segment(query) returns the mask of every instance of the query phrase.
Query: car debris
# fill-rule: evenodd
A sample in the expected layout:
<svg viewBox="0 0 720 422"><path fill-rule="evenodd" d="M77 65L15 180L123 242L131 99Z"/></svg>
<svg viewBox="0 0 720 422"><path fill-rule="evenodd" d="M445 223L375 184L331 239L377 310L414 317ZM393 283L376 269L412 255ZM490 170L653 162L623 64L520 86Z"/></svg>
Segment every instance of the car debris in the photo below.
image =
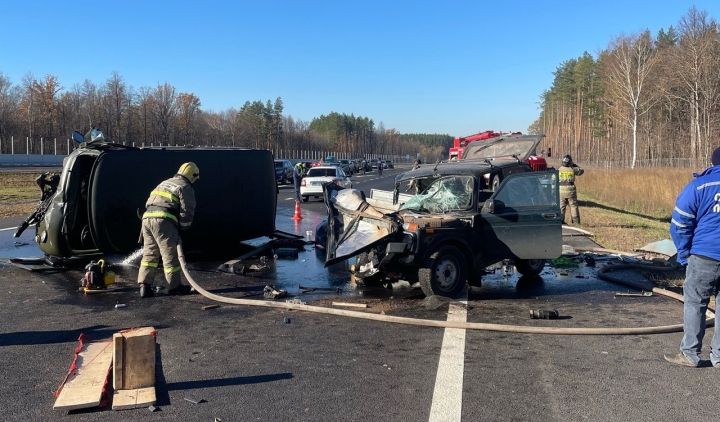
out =
<svg viewBox="0 0 720 422"><path fill-rule="evenodd" d="M644 292L636 293L627 293L619 292L615 293L614 297L651 297L653 296L653 292L649 291L642 291Z"/></svg>
<svg viewBox="0 0 720 422"><path fill-rule="evenodd" d="M558 310L550 309L551 310L544 309L540 310L529 310L530 316L533 319L559 319L559 314Z"/></svg>
<svg viewBox="0 0 720 422"><path fill-rule="evenodd" d="M287 296L287 291L283 289L278 289L271 285L266 285L263 291L263 295L265 299L275 300L278 299L283 298Z"/></svg>
<svg viewBox="0 0 720 422"><path fill-rule="evenodd" d="M206 400L202 399L198 399L190 397L184 397L184 400L197 405L197 404L206 403Z"/></svg>
<svg viewBox="0 0 720 422"><path fill-rule="evenodd" d="M220 305L216 304L212 304L210 305L206 305L201 307L202 310L209 310L216 309L220 307Z"/></svg>

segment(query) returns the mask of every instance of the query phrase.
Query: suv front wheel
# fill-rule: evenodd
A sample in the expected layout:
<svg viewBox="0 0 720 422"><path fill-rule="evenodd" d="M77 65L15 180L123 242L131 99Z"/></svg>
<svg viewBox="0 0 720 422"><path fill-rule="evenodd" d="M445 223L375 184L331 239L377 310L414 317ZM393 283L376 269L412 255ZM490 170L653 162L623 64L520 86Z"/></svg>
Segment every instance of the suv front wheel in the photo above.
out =
<svg viewBox="0 0 720 422"><path fill-rule="evenodd" d="M442 246L435 252L434 252L418 271L418 280L423 293L427 296L436 295L448 297L456 297L464 289L467 278L466 271L467 265L465 257L457 247L449 245Z"/></svg>

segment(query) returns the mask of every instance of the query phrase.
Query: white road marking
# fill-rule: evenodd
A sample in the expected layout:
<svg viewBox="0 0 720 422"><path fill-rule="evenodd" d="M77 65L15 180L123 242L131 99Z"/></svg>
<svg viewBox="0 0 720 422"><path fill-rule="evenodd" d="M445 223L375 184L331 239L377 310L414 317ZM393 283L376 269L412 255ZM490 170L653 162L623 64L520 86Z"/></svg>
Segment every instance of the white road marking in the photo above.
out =
<svg viewBox="0 0 720 422"><path fill-rule="evenodd" d="M460 421L462 412L462 401L464 366L465 343L466 329L445 328L439 361L429 420L430 422L441 421ZM460 321L465 322L467 318L467 300L458 303L450 303L448 311L447 321Z"/></svg>

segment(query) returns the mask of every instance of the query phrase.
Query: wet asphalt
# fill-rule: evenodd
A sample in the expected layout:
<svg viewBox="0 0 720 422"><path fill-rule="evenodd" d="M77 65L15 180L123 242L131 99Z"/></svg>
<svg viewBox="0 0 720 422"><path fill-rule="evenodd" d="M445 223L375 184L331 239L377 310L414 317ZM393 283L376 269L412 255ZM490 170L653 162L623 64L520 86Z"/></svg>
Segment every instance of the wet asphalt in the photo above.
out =
<svg viewBox="0 0 720 422"><path fill-rule="evenodd" d="M201 307L212 303L200 296L168 297L140 300L132 286L136 270L133 266L118 267L118 281L124 288L114 292L88 296L76 292L80 271L39 274L2 265L0 271L0 364L4 372L0 388L0 419L5 420L263 420L335 421L340 420L425 420L429 418L444 330L414 327L299 312L228 306L202 311ZM461 407L463 420L511 421L586 420L610 421L645 420L715 420L717 412L711 395L720 370L709 368L690 369L670 366L662 360L662 354L675 351L681 334L634 336L558 336L466 331ZM531 282L499 268L483 278L483 287L469 289L467 321L568 327L639 326L679 323L683 307L663 297L615 298L614 293L628 290L596 279L595 270L580 263L569 268L546 267L540 282ZM158 413L140 409L119 412L103 409L69 414L52 410L53 394L68 368L79 333L98 339L107 338L119 329L146 325L158 327ZM212 273L215 263L192 263L198 281L214 291L236 297L257 297L266 283L272 282L303 301L326 306L332 300L368 303L370 312L443 320L447 318L448 302L422 298L418 291L405 287L359 291L348 284L349 277L343 265L325 269L321 253L309 247L295 260L273 260L269 270L246 276ZM297 224L291 220L293 209L292 188L280 187L277 228L302 235L320 222L325 213L321 201L303 204L303 220ZM0 256L33 256L32 235L27 233L16 246L8 231L0 231ZM355 188L389 188L398 170L388 171L380 179L373 173L354 179ZM558 309L561 320L530 320L528 309ZM325 289L301 293L299 286ZM205 400L195 405L184 399Z"/></svg>

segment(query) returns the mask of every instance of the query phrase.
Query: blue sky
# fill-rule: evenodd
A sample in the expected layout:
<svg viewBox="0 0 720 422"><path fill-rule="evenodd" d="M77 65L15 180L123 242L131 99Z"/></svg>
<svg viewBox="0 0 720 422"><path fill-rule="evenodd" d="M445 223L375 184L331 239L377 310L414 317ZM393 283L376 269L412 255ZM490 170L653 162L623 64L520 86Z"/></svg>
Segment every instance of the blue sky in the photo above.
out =
<svg viewBox="0 0 720 422"><path fill-rule="evenodd" d="M240 106L247 100L284 98L285 113L303 121L334 111L366 116L400 131L466 135L487 129L524 131L538 116L538 97L552 83L552 73L561 62L587 52L596 54L618 35L674 26L693 4L720 20L720 1L646 0L564 1L291 1L158 1L61 1L5 0L0 15L0 71L18 84L25 74L58 76L65 89L88 78L101 85L115 70L134 88L169 82L181 92L193 92L200 97L204 109L219 111Z"/></svg>

